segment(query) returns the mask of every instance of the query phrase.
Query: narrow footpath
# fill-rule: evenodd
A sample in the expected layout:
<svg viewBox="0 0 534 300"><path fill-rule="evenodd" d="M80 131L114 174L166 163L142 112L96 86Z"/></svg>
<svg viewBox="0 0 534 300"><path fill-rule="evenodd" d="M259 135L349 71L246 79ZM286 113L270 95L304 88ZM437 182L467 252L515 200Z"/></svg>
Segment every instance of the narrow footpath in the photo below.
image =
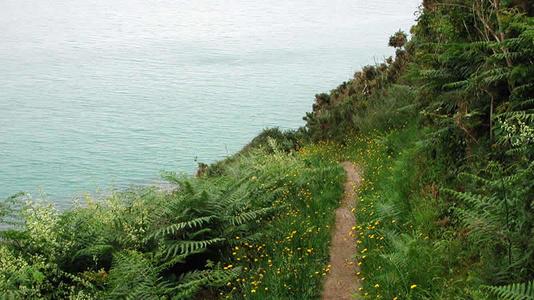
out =
<svg viewBox="0 0 534 300"><path fill-rule="evenodd" d="M357 293L360 283L356 274L359 268L354 258L357 250L356 245L355 232L353 229L356 225L354 211L356 204L356 188L360 185L361 179L358 169L351 162L343 162L342 165L346 172L347 176L344 188L344 196L341 205L336 211L335 229L334 230L330 247L330 259L331 271L326 277L322 298L326 300L338 300L353 299L353 296Z"/></svg>

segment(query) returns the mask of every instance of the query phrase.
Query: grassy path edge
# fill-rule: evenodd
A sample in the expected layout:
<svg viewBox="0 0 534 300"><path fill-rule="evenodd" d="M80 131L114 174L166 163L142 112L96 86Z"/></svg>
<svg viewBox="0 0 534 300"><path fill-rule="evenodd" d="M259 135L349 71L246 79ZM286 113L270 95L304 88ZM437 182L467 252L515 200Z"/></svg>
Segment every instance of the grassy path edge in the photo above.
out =
<svg viewBox="0 0 534 300"><path fill-rule="evenodd" d="M336 211L335 228L332 237L330 249L330 261L331 271L326 278L323 292L322 299L338 299L342 300L347 299L352 299L360 284L356 274L358 267L354 258L357 252L355 238L353 231L356 225L356 221L354 213L356 202L356 188L361 184L361 177L358 168L349 162L343 162L342 165L347 175L344 187L344 195L340 206Z"/></svg>

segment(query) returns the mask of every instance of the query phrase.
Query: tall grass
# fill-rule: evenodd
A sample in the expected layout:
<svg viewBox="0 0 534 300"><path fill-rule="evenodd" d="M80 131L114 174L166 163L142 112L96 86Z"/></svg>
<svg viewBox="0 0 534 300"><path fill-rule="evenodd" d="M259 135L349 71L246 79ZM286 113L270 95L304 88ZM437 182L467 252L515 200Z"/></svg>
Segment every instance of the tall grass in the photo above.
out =
<svg viewBox="0 0 534 300"><path fill-rule="evenodd" d="M374 299L378 298L389 299L422 299L426 298L439 299L451 299L455 293L454 289L446 289L448 277L447 257L454 254L454 241L447 236L437 223L445 207L433 194L437 192L433 185L426 185L419 168L425 163L417 142L421 134L416 126L411 125L406 128L392 131L381 136L368 137L353 140L347 149L364 169L364 183L359 191L359 200L356 212L359 254L358 258L361 269L363 286L360 292L364 298Z"/></svg>
<svg viewBox="0 0 534 300"><path fill-rule="evenodd" d="M232 248L233 266L245 269L242 275L229 284L229 290L225 297L236 299L317 299L320 295L323 278L328 272L328 249L335 210L342 196L344 177L343 169L334 161L326 161L318 153L310 154L304 148L293 163L288 164L287 160L277 164L280 181L275 185L285 189L276 202L288 204L283 214L269 225L268 232L260 242L255 244L249 243ZM279 157L275 156L263 163L273 165L271 159Z"/></svg>

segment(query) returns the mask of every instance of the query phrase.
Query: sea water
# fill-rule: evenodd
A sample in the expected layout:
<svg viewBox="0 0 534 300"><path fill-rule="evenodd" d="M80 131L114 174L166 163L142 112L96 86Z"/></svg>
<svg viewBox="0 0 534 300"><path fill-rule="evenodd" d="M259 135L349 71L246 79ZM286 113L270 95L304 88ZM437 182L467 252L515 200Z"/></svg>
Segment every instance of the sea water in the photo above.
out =
<svg viewBox="0 0 534 300"><path fill-rule="evenodd" d="M0 198L22 191L63 204L86 192L95 193L134 184L147 184L158 182L161 169L193 174L198 162L214 162L238 150L265 127L296 128L303 125L302 116L310 110L316 93L327 92L349 78L363 65L376 63L393 54L394 49L387 47L388 37L399 29L410 31L420 0L190 0L0 0Z"/></svg>

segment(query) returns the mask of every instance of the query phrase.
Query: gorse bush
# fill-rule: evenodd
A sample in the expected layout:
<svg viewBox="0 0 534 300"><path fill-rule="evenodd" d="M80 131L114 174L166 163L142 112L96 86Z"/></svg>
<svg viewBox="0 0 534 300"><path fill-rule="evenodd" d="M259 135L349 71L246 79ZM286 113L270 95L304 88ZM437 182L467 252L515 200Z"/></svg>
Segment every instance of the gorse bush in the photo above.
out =
<svg viewBox="0 0 534 300"><path fill-rule="evenodd" d="M394 95L388 94L388 89L393 83L402 83L401 76L407 65L408 54L411 49L399 48L395 59L389 57L384 63L374 66L367 66L354 74L354 78L342 84L328 94L316 94L313 110L304 117L306 124L303 129L310 141L333 140L340 142L344 141L347 137L368 129L364 124L363 119L371 123L376 121L375 125L380 124L381 120L367 119L364 115L373 112L373 107L386 108L375 104L376 100L386 103L390 101L382 101L382 98L397 99ZM389 91L393 93L399 91L404 94L408 93L399 86ZM407 36L402 32L398 32L392 39L400 39ZM399 95L399 99L411 99L403 95ZM400 42L394 46L402 47L404 44ZM394 117L393 111L388 117Z"/></svg>

